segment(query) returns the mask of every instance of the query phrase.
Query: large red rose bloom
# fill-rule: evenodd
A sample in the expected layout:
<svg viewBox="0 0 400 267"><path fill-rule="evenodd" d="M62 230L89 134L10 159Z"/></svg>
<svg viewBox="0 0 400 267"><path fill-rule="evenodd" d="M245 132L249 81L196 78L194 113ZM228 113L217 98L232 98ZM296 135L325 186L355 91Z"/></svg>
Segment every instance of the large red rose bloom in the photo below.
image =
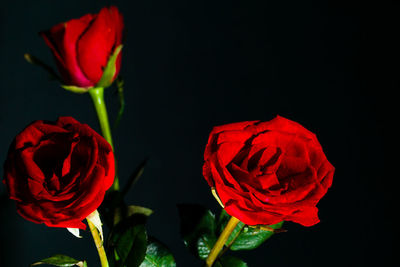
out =
<svg viewBox="0 0 400 267"><path fill-rule="evenodd" d="M60 117L57 122L35 121L17 135L9 150L8 156L4 166L4 181L8 188L10 198L15 200L19 214L28 220L37 223L42 223L52 227L78 228L85 229L85 225L81 221L98 208L103 200L106 191L112 184L115 176L114 157L111 147L106 140L85 124L81 124L71 117Z"/></svg>
<svg viewBox="0 0 400 267"><path fill-rule="evenodd" d="M334 168L328 161L315 135L296 122L278 116L274 119L267 122L251 121L236 123L215 127L211 132L204 155L205 161L203 168L203 174L209 185L215 188L228 214L237 218L248 225L268 225L275 224L281 221L292 221L308 227L319 222L317 204L331 185L334 172Z"/></svg>

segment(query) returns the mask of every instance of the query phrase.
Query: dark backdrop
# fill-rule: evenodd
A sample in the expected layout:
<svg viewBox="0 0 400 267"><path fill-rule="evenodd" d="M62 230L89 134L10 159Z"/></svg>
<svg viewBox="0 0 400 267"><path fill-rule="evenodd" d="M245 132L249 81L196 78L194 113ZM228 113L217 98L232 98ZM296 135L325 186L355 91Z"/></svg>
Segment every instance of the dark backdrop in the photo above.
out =
<svg viewBox="0 0 400 267"><path fill-rule="evenodd" d="M319 205L321 223L308 229L292 223L284 225L290 231L275 236L254 251L238 253L251 266L394 266L394 243L398 225L391 216L399 211L395 195L398 175L395 171L398 155L390 158L387 153L394 148L397 120L395 114L396 99L393 90L399 87L395 78L394 49L399 47L393 36L398 35L398 4L380 1L375 4L331 1L165 1L161 0L101 1L18 1L2 0L0 11L0 162L4 161L8 147L15 135L33 120L42 119L54 120L61 115L69 115L100 130L88 95L76 95L65 91L55 82L51 82L42 70L25 62L22 54L29 52L54 65L49 50L37 33L57 23L99 11L102 6L116 4L125 16L126 36L121 73L125 79L126 110L120 127L113 133L122 184L140 161L148 156L150 160L143 176L128 197L128 202L153 208L155 212L149 220L148 231L170 247L179 266L202 266L181 243L176 203L202 203L216 212L220 210L202 176L203 153L209 132L216 125L246 120L270 120L277 114L299 122L317 134L327 156L336 169L333 186ZM16 212L14 203L8 199L4 185L0 185L0 266L27 266L34 261L56 253L64 253L79 259L88 259L90 266L97 266L97 255L89 233L84 233L84 239L76 239L64 229L51 228L25 221ZM114 88L106 90L111 119L115 117L118 103Z"/></svg>

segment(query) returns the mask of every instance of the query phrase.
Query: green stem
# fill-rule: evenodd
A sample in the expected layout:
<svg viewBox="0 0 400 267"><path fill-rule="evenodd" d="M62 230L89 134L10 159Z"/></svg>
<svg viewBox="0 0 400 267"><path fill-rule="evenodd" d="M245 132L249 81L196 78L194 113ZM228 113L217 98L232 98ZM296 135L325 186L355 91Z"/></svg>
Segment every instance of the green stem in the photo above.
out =
<svg viewBox="0 0 400 267"><path fill-rule="evenodd" d="M106 254L103 244L103 242L97 229L88 219L87 221L91 232L99 255L101 266L102 267L109 267L109 265Z"/></svg>
<svg viewBox="0 0 400 267"><path fill-rule="evenodd" d="M243 224L240 229L236 234L235 236L229 244L223 248L219 255L217 256L216 261L220 258L221 258L223 254L227 252L239 236L245 226L245 224Z"/></svg>
<svg viewBox="0 0 400 267"><path fill-rule="evenodd" d="M99 122L103 137L108 141L114 151L114 149L110 127L109 123L107 111L104 99L104 88L100 87L95 87L97 88L93 88L88 91L93 101L94 106L98 117ZM118 176L116 175L112 186L112 190L119 190L119 183Z"/></svg>
<svg viewBox="0 0 400 267"><path fill-rule="evenodd" d="M232 232L240 221L236 218L232 216L230 220L228 222L223 231L220 235L214 246L210 252L206 260L206 265L207 267L211 267L218 256L221 250L225 244Z"/></svg>

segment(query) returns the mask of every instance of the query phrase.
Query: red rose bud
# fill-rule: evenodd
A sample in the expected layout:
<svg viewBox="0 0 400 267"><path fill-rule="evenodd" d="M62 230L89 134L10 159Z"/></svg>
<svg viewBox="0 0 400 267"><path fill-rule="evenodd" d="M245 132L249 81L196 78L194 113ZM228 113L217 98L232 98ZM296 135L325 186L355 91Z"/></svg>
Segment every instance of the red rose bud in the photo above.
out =
<svg viewBox="0 0 400 267"><path fill-rule="evenodd" d="M67 22L56 25L49 30L41 33L46 43L51 49L55 58L57 66L67 89L77 92L84 92L93 87L107 87L112 83L119 73L121 61L121 57L123 22L123 18L116 7L113 6L109 8L104 8L96 15L88 14L78 19L73 19Z"/></svg>
<svg viewBox="0 0 400 267"><path fill-rule="evenodd" d="M319 222L316 205L325 194L332 183L334 168L328 161L315 135L297 123L279 116L268 122L248 121L215 127L211 133L204 154L205 162L203 168L203 174L209 185L215 188L218 195L228 214L237 218L244 223L250 225L271 225L283 221L292 221L308 227Z"/></svg>
<svg viewBox="0 0 400 267"><path fill-rule="evenodd" d="M16 201L18 213L27 220L37 223L43 223L51 227L76 228L85 229L85 224L81 221L98 208L103 200L106 190L112 185L115 175L114 156L110 144L86 124L82 124L70 117L60 117L57 122L35 121L17 135L9 150L8 156L4 166L4 178L3 182L7 185L10 198Z"/></svg>

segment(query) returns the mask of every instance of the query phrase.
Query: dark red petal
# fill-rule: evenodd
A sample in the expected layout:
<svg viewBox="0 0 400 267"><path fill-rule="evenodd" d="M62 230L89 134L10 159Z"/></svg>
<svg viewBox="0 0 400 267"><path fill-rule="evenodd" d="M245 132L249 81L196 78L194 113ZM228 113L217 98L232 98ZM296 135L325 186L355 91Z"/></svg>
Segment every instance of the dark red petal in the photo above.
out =
<svg viewBox="0 0 400 267"><path fill-rule="evenodd" d="M210 168L214 180L216 184L222 184L226 186L236 190L240 192L241 190L242 192L243 188L227 169L221 165L218 159L214 159L216 160L211 161Z"/></svg>
<svg viewBox="0 0 400 267"><path fill-rule="evenodd" d="M59 24L53 27L48 31L41 33L46 43L52 50L61 74L63 77L65 83L81 87L89 87L94 85L84 74L80 68L77 58L77 42L82 33L83 33L90 24L94 17L93 15L88 14L78 19L74 19L67 22Z"/></svg>
<svg viewBox="0 0 400 267"><path fill-rule="evenodd" d="M20 157L19 151L15 151L10 149L9 153L4 165L4 176L5 176L3 181L7 186L10 198L16 200L20 202L25 201L32 201L33 199L29 190L25 168Z"/></svg>
<svg viewBox="0 0 400 267"><path fill-rule="evenodd" d="M234 140L243 142L253 134L251 133L244 133L242 130L248 126L253 124L257 121L247 121L245 122L235 123L219 126L214 127L212 131L209 136L207 145L204 154L205 160L211 153L217 149L218 144L225 142L229 142Z"/></svg>
<svg viewBox="0 0 400 267"><path fill-rule="evenodd" d="M218 160L221 165L221 167L226 167L235 157L243 147L245 143L234 142L230 142L232 143L223 143L218 146L218 149L215 154L218 159Z"/></svg>
<svg viewBox="0 0 400 267"><path fill-rule="evenodd" d="M45 219L41 216L40 208L37 207L30 204L26 204L20 203L17 202L17 212L24 218L32 222L37 223L43 223Z"/></svg>
<svg viewBox="0 0 400 267"><path fill-rule="evenodd" d="M302 137L307 139L311 139L314 143L319 145L319 143L317 139L315 134L308 130L298 123L285 118L280 116L276 116L275 118L267 122L263 122L258 124L253 127L255 127L257 132L262 132L267 130L269 131L273 131L279 133L285 133L298 135Z"/></svg>
<svg viewBox="0 0 400 267"><path fill-rule="evenodd" d="M123 17L121 13L119 11L117 7L113 6L112 5L109 9L112 22L114 23L115 38L115 42L114 46L116 47L122 44L123 32L124 25L123 21Z"/></svg>
<svg viewBox="0 0 400 267"><path fill-rule="evenodd" d="M67 125L75 124L79 125L82 123L80 123L72 117L68 116L62 116L57 119L56 124L64 128Z"/></svg>
<svg viewBox="0 0 400 267"><path fill-rule="evenodd" d="M72 153L74 149L78 142L78 140L74 141L73 140L69 148L69 152L67 156L63 162L61 172L61 177L64 177L71 173L71 170L72 172L72 173L76 173L77 170L72 170L71 169L71 163Z"/></svg>
<svg viewBox="0 0 400 267"><path fill-rule="evenodd" d="M285 217L284 220L293 222L298 223L304 226L311 226L316 224L320 221L318 217L318 210L315 206L312 206L308 207L304 207L301 209L297 211L292 214Z"/></svg>
<svg viewBox="0 0 400 267"><path fill-rule="evenodd" d="M15 141L15 149L20 149L25 148L29 146L34 146L38 145L42 138L46 135L50 133L66 133L67 131L53 123L42 121L35 121L24 129L23 131L16 136Z"/></svg>
<svg viewBox="0 0 400 267"><path fill-rule="evenodd" d="M68 221L63 221L59 222L57 221L51 222L53 221L47 221L43 223L47 224L45 225L51 227L70 228L77 228L83 230L87 229L86 228L86 225L81 221L83 220L70 220Z"/></svg>
<svg viewBox="0 0 400 267"><path fill-rule="evenodd" d="M234 185L230 185L228 181L220 176L216 169L211 165L215 183L215 187L219 197L224 205L234 200L239 206L248 208L249 209L256 208L256 204L252 202L251 197L250 198L251 193L244 190L238 184Z"/></svg>
<svg viewBox="0 0 400 267"><path fill-rule="evenodd" d="M105 192L104 183L103 179L105 175L104 170L101 166L97 165L90 176L84 178L81 182L78 194L79 196L75 201L68 205L68 210L73 210L76 217L74 218L85 218L91 213L99 207L104 197Z"/></svg>
<svg viewBox="0 0 400 267"><path fill-rule="evenodd" d="M43 172L34 160L34 156L36 149L37 148L31 147L28 148L21 151L20 158L25 168L25 172L26 178L28 178L36 181L40 183L43 183L45 179L45 176Z"/></svg>
<svg viewBox="0 0 400 267"><path fill-rule="evenodd" d="M65 31L65 26L63 22L52 27L50 30L46 31L40 32L40 34L43 38L45 42L49 47L52 51L58 67L63 77L68 74L65 63L63 58L63 54L60 49L62 49L62 41L64 37Z"/></svg>
<svg viewBox="0 0 400 267"><path fill-rule="evenodd" d="M213 177L211 172L210 165L209 161L207 160L206 160L203 166L203 175L210 187L214 187L215 185Z"/></svg>
<svg viewBox="0 0 400 267"><path fill-rule="evenodd" d="M41 121L36 121L27 127L20 133L15 137L15 142L14 147L16 150L21 149L27 146L35 146L39 143L40 139L46 134L44 132L40 130L38 126L44 123Z"/></svg>
<svg viewBox="0 0 400 267"><path fill-rule="evenodd" d="M211 135L217 134L221 132L230 131L239 131L243 130L250 125L253 125L259 121L243 121L245 122L240 122L232 123L224 125L219 126L215 126L210 134Z"/></svg>
<svg viewBox="0 0 400 267"><path fill-rule="evenodd" d="M120 45L122 44L123 34L124 23L123 22L123 17L122 15L115 6L113 6L109 8L113 17L112 21L113 20L115 24L115 34L116 34L114 47L115 49ZM122 53L120 52L117 58L116 63L116 71L113 78L114 79L117 77L120 71L121 65Z"/></svg>
<svg viewBox="0 0 400 267"><path fill-rule="evenodd" d="M236 217L238 219L245 224L250 225L270 225L278 223L282 221L283 220L283 216L282 215L271 212L264 210L253 210L241 208L241 207L237 205L236 206L234 202L232 204L226 205L225 209L229 215Z"/></svg>
<svg viewBox="0 0 400 267"><path fill-rule="evenodd" d="M115 161L114 154L111 149L110 151L106 152L103 151L105 157L106 158L100 162L102 163L105 170L105 175L103 179L102 179L104 184L103 188L106 190L110 188L112 185L114 181L115 175Z"/></svg>

